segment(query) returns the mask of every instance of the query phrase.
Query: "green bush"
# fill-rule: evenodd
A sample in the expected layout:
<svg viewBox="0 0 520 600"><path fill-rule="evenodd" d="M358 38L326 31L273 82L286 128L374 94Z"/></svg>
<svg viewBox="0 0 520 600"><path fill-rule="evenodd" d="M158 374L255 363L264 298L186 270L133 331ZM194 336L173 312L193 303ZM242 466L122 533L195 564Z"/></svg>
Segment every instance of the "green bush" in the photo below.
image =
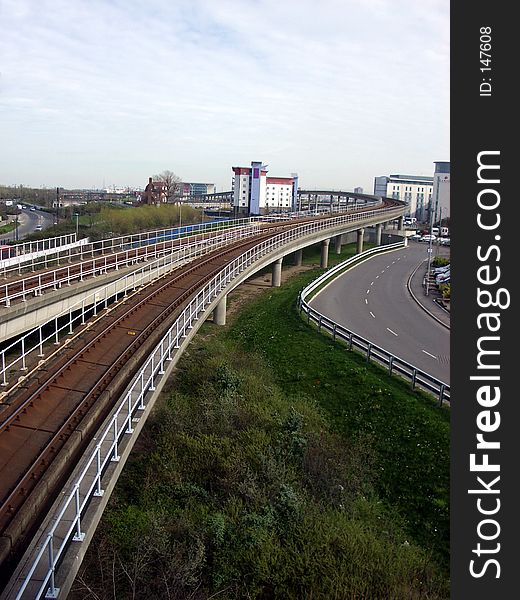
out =
<svg viewBox="0 0 520 600"><path fill-rule="evenodd" d="M446 265L450 264L450 259L445 257L437 256L436 255L431 262L431 266L434 268L446 266Z"/></svg>

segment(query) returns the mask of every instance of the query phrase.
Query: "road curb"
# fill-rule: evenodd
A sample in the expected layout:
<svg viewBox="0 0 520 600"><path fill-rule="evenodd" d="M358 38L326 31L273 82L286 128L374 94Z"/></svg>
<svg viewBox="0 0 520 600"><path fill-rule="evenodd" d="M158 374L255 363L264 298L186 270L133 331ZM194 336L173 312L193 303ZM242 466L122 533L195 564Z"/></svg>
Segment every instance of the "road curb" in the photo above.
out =
<svg viewBox="0 0 520 600"><path fill-rule="evenodd" d="M449 330L452 328L441 320L428 309L423 305L413 292L411 286L411 281L413 277L419 268L425 261L423 259L417 266L413 271L409 277L407 281L407 288L412 298L420 308L424 311L431 317L440 324Z"/></svg>

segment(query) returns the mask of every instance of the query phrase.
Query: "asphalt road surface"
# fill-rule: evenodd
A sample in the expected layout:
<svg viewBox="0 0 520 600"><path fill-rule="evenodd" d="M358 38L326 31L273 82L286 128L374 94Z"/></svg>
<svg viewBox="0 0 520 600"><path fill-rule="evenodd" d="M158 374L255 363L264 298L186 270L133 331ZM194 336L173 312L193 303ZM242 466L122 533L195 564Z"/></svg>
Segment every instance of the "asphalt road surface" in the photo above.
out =
<svg viewBox="0 0 520 600"><path fill-rule="evenodd" d="M407 248L372 258L338 277L311 301L312 307L336 322L446 383L450 383L450 332L421 309L409 294L406 284L409 277L418 264L427 258L427 244L410 244Z"/></svg>
<svg viewBox="0 0 520 600"><path fill-rule="evenodd" d="M35 231L35 228L40 224L44 229L51 226L54 221L54 216L46 212L37 210L33 211L27 208L22 210L18 217L18 239L20 240L24 239L27 235ZM14 231L3 237L6 237L13 240L15 239L15 233Z"/></svg>

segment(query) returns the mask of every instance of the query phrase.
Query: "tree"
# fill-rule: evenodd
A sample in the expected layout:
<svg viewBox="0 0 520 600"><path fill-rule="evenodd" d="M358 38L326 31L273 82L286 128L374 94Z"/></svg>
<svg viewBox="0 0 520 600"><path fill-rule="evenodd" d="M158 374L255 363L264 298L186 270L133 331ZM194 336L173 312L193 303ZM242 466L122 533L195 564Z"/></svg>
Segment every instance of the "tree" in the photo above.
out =
<svg viewBox="0 0 520 600"><path fill-rule="evenodd" d="M161 173L155 176L153 180L163 182L165 187L164 192L165 192L166 202L173 203L177 201L181 198L182 194L182 181L176 174L169 170L166 170Z"/></svg>

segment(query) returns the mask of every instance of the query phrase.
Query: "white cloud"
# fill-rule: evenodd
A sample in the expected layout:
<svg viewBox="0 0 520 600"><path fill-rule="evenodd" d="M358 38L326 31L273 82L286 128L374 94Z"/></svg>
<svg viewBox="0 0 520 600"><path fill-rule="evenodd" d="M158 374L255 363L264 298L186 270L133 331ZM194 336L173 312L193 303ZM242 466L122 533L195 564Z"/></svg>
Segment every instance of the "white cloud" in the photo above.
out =
<svg viewBox="0 0 520 600"><path fill-rule="evenodd" d="M448 150L449 50L449 1L361 0L286 1L272 0L152 0L88 0L3 0L0 11L0 88L1 182L40 185L42 172L48 185L87 186L108 177L111 183L140 184L152 173L169 167L185 179L215 181L221 189L229 186L232 164L246 164L257 159L270 163L273 175L299 171L302 185L348 189L360 184L370 192L374 176L395 171L430 174L434 160L446 159ZM41 164L37 180L32 179L30 164Z"/></svg>

